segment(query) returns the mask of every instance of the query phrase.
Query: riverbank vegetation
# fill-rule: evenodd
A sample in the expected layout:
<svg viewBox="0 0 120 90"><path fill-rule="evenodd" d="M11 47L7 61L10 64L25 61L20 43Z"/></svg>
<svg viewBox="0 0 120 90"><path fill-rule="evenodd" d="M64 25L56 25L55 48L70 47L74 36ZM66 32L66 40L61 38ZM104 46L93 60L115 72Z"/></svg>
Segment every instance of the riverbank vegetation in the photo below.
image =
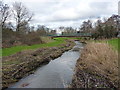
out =
<svg viewBox="0 0 120 90"><path fill-rule="evenodd" d="M119 47L119 38L115 38L111 39L107 39L91 40L86 40L87 43L85 47L82 52L81 57L78 59L75 70L75 74L73 78L73 81L71 87L74 88L118 88L119 78L118 70L119 70L118 58L118 54L120 50Z"/></svg>
<svg viewBox="0 0 120 90"><path fill-rule="evenodd" d="M90 42L85 46L84 50L83 50L80 58L77 62L76 69L75 69L76 71L73 79L72 88L118 88L118 83L119 79L118 74L118 52L112 49L112 47L106 43L94 42ZM110 43L112 42L111 40Z"/></svg>
<svg viewBox="0 0 120 90"><path fill-rule="evenodd" d="M102 39L96 40L88 40L88 42L94 42L107 43L112 46L115 50L119 50L119 46L118 48L119 44L119 42L120 38L112 38L110 39L104 39L100 40Z"/></svg>
<svg viewBox="0 0 120 90"><path fill-rule="evenodd" d="M90 40L87 42L93 42L106 43L110 45L111 45L111 47L115 50L120 51L119 46L119 44L120 38L111 38L113 39L109 39L97 40Z"/></svg>

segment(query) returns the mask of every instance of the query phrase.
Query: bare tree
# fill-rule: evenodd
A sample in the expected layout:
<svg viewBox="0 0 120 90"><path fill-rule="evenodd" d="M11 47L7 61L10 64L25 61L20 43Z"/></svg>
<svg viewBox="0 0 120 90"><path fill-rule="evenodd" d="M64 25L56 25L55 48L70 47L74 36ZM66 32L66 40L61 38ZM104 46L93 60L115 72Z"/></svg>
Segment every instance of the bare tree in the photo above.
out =
<svg viewBox="0 0 120 90"><path fill-rule="evenodd" d="M3 29L7 20L11 15L10 13L10 9L8 5L3 3L4 2L0 1L0 24L2 28Z"/></svg>
<svg viewBox="0 0 120 90"><path fill-rule="evenodd" d="M82 31L85 33L90 33L92 29L92 23L89 19L88 21L84 21L81 26L80 29Z"/></svg>
<svg viewBox="0 0 120 90"><path fill-rule="evenodd" d="M43 34L43 36L46 35L48 30L46 26L42 25L38 25L37 28L37 33L42 36Z"/></svg>
<svg viewBox="0 0 120 90"><path fill-rule="evenodd" d="M64 31L62 31L62 35L73 35L77 32L76 31L74 28L70 27L59 27L60 29L64 29Z"/></svg>
<svg viewBox="0 0 120 90"><path fill-rule="evenodd" d="M26 23L27 21L27 23L30 22L33 16L33 13L30 13L28 9L20 2L16 2L14 3L13 4L13 11L14 17L16 21L16 31L18 31L19 32L21 27L25 25ZM24 24L24 22L25 22L25 23Z"/></svg>

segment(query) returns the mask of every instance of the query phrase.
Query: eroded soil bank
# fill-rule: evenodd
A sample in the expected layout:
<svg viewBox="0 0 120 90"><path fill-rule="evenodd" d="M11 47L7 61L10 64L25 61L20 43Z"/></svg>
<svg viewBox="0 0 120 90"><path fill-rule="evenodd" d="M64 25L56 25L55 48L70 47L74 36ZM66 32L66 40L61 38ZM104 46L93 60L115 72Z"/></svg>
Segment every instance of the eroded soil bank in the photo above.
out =
<svg viewBox="0 0 120 90"><path fill-rule="evenodd" d="M75 70L75 75L74 75L72 83L71 88L118 88L118 83L119 79L118 74L118 52L113 50L108 44L104 43L88 43L85 47L81 53L81 57L78 59Z"/></svg>
<svg viewBox="0 0 120 90"><path fill-rule="evenodd" d="M43 48L35 50L31 50L23 51L11 56L5 57L3 57L3 64L2 71L3 69L2 78L2 84L3 88L6 88L12 84L16 82L23 77L30 74L31 73L35 72L33 71L35 70L42 65L46 64L47 63L51 60L56 58L62 55L62 53L69 50L75 45L73 41L68 40L67 39L66 44L63 44L57 47L45 48Z"/></svg>

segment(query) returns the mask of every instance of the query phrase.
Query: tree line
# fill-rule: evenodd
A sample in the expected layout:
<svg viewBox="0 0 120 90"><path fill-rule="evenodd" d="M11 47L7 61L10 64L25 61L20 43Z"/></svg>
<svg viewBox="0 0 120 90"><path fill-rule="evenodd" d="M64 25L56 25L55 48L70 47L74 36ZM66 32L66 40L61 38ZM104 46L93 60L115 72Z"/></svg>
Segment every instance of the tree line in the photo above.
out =
<svg viewBox="0 0 120 90"><path fill-rule="evenodd" d="M90 34L91 36L91 38L96 39L105 39L117 37L120 32L120 16L118 15L113 15L107 19L104 18L103 20L99 19L96 20L96 22L92 22L92 20L83 21L82 26L81 24L78 30L71 27L65 27L63 26L58 28L62 31L62 35L67 35L74 34L72 35L76 34L74 35L78 34L78 35L83 33L83 34L87 33L85 34Z"/></svg>

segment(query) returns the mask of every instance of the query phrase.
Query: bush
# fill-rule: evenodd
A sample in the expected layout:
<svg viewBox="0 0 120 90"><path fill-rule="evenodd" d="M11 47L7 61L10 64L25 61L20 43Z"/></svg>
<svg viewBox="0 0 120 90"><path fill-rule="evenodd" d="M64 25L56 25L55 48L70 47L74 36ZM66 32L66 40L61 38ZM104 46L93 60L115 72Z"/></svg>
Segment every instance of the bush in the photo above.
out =
<svg viewBox="0 0 120 90"><path fill-rule="evenodd" d="M30 45L43 43L43 42L40 37L39 34L35 33L37 32L33 32L26 34L21 34L10 29L4 29L2 32L2 47L4 48L8 48L13 46L26 45Z"/></svg>
<svg viewBox="0 0 120 90"><path fill-rule="evenodd" d="M21 42L24 44L30 45L43 43L43 42L40 37L40 36L35 33L29 33L29 34L22 36L25 38L21 38Z"/></svg>

